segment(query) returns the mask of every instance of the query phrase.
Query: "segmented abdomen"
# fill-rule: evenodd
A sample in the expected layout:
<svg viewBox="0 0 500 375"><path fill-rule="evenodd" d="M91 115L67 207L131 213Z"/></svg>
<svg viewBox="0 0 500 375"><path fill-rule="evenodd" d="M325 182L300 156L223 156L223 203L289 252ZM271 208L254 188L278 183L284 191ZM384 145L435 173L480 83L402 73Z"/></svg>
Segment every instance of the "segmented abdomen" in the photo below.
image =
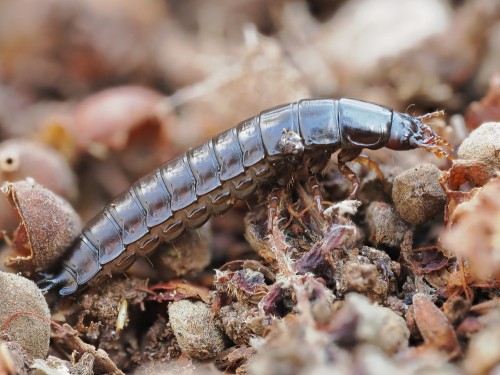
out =
<svg viewBox="0 0 500 375"><path fill-rule="evenodd" d="M300 135L306 152L316 147L334 148L340 144L340 132L338 122L338 101L332 99L304 100L268 110L215 137L202 145L167 163L135 184L110 204L87 225L70 250L60 274L46 282L65 286L59 292L64 295L74 293L80 286L98 284L113 271L127 269L138 256L144 256L152 252L161 241L172 241L181 235L187 227L195 228L200 226L213 214L222 213L230 207L232 199L244 199L254 190L257 184L268 179L274 174L276 167L284 158L280 143L284 129Z"/></svg>

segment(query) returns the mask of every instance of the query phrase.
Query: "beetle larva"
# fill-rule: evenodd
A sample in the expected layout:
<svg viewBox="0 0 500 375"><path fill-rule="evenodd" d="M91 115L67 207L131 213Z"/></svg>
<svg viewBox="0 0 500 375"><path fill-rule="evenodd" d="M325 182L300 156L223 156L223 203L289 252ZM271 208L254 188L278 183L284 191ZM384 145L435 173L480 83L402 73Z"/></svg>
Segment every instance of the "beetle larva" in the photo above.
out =
<svg viewBox="0 0 500 375"><path fill-rule="evenodd" d="M281 176L289 176L295 164L309 164L311 169L318 168L318 160L325 162L333 152L340 150L339 162L345 163L357 157L363 148L376 149L384 147L396 150L427 148L440 156L447 155L444 147L447 143L422 122L433 115L415 117L375 104L346 98L340 99L310 99L275 107L245 121L165 164L136 183L102 210L84 229L70 248L58 274L41 279L37 284L45 291L59 286L60 295L69 295L85 287L99 284L114 271L122 271L128 268L138 256L147 256L163 241L170 242L179 237L186 228L197 228L207 221L210 215L224 213L235 199L245 199L259 184Z"/></svg>

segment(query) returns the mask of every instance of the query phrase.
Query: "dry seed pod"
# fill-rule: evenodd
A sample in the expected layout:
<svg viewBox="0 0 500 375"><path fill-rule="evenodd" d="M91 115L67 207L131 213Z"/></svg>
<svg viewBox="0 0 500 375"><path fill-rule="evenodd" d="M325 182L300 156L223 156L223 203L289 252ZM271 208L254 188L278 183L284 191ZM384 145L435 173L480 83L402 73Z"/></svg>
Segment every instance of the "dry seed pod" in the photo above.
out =
<svg viewBox="0 0 500 375"><path fill-rule="evenodd" d="M403 240L405 234L412 228L404 221L401 218L391 205L384 202L372 202L368 207L366 213L366 220L370 229L370 241L375 244L384 244L392 247L399 246Z"/></svg>
<svg viewBox="0 0 500 375"><path fill-rule="evenodd" d="M100 143L112 149L119 150L123 149L128 142L131 131L135 128L151 120L158 121L156 108L162 98L161 94L149 89L138 86L123 86L104 90L90 96L77 107L74 114L75 127L79 142L82 147L86 148L93 143Z"/></svg>
<svg viewBox="0 0 500 375"><path fill-rule="evenodd" d="M62 155L53 149L40 143L33 141L21 139L11 139L0 143L0 182L13 181L18 181L30 177L57 194L71 200L76 198L77 192L76 178L69 165Z"/></svg>
<svg viewBox="0 0 500 375"><path fill-rule="evenodd" d="M446 196L439 182L441 174L440 170L433 164L421 164L400 174L395 178L393 187L392 196L396 209L401 217L407 222L418 225L427 221L444 210L446 200Z"/></svg>
<svg viewBox="0 0 500 375"><path fill-rule="evenodd" d="M171 304L168 309L169 319L172 329L183 352L187 353L192 357L200 359L206 359L211 358L220 353L226 348L227 339L217 326L213 318L210 307L204 303L200 301L181 300Z"/></svg>
<svg viewBox="0 0 500 375"><path fill-rule="evenodd" d="M13 235L12 246L18 254L6 260L6 265L27 273L45 271L49 270L61 256L81 230L81 220L69 203L49 190L38 184L32 178L27 180L3 184L1 190L16 210L21 220L19 225Z"/></svg>
<svg viewBox="0 0 500 375"><path fill-rule="evenodd" d="M75 176L68 163L63 156L51 148L37 142L21 139L11 139L0 143L0 184L9 181L18 181L26 178L31 177L51 190L67 199L72 200L76 198L78 191ZM15 214L5 198L0 195L0 229L7 230L13 230L15 223Z"/></svg>
<svg viewBox="0 0 500 375"><path fill-rule="evenodd" d="M494 170L500 169L500 122L490 122L483 124L469 135L469 137L464 140L457 152L459 158L462 159L483 161Z"/></svg>
<svg viewBox="0 0 500 375"><path fill-rule="evenodd" d="M50 324L44 319L50 319L50 313L46 301L38 287L32 281L18 275L6 273L0 271L0 326L4 327L7 334L15 341L22 345L26 352L36 358L45 358L47 354L49 346L50 330ZM15 316L9 321L13 313L22 311L38 315L40 317L24 314Z"/></svg>

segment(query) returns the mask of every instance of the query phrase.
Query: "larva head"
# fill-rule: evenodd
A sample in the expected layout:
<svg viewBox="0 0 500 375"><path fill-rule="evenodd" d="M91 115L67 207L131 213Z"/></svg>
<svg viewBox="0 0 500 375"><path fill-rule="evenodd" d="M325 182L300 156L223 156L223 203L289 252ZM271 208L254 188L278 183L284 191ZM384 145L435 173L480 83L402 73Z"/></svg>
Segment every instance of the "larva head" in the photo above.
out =
<svg viewBox="0 0 500 375"><path fill-rule="evenodd" d="M386 147L390 149L399 150L406 150L419 148L423 148L434 153L439 158L446 157L450 159L452 158L450 151L452 149L450 145L446 140L435 133L428 125L422 122L434 117L443 115L444 111L439 111L416 117L402 113L394 112L393 117L390 137Z"/></svg>

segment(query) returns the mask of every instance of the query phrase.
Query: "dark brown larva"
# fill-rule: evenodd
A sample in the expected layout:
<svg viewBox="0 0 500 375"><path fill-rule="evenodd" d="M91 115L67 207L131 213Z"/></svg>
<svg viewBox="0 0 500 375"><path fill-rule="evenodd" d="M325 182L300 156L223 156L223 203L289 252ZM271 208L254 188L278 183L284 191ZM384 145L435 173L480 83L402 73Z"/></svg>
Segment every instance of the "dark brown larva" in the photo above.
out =
<svg viewBox="0 0 500 375"><path fill-rule="evenodd" d="M427 117L413 117L378 105L352 99L310 99L273 108L243 122L160 167L156 171L140 180L106 207L88 224L70 248L59 273L43 279L37 283L45 291L59 286L60 295L69 295L84 287L100 284L112 271L125 271L140 256L147 256L163 241L170 242L179 237L186 228L197 228L207 221L210 215L219 214L230 208L234 199L244 199L261 183L289 175L299 163L307 165L314 172L321 168L332 153L340 149L339 161L346 162L358 156L363 148L377 149L383 147L402 150L424 147L444 156L445 141L434 134L428 126L422 123Z"/></svg>

